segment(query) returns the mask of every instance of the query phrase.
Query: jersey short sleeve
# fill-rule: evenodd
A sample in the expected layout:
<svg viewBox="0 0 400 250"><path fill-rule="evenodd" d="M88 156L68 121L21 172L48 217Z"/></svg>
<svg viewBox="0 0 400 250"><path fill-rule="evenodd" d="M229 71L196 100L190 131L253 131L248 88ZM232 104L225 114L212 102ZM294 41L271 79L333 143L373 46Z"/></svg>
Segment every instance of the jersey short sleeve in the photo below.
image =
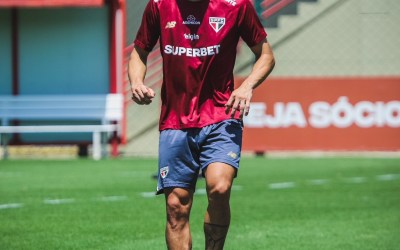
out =
<svg viewBox="0 0 400 250"><path fill-rule="evenodd" d="M263 25L261 23L253 6L250 1L246 0L242 7L238 25L241 38L242 38L250 48L259 43L266 38L267 34L264 29Z"/></svg>
<svg viewBox="0 0 400 250"><path fill-rule="evenodd" d="M141 25L137 33L136 38L134 42L135 46L137 46L149 52L151 51L157 42L160 36L160 20L158 7L157 5L158 1L150 0L147 5L144 11L142 19Z"/></svg>

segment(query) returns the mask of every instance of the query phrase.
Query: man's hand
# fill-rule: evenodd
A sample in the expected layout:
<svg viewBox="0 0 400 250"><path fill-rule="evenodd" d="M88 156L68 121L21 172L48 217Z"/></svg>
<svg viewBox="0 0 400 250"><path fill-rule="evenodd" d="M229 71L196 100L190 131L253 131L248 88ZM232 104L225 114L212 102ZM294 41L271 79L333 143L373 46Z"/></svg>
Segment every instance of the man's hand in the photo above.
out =
<svg viewBox="0 0 400 250"><path fill-rule="evenodd" d="M142 84L132 84L131 91L132 89L132 100L136 103L140 105L147 105L151 103L153 98L155 97L155 95L154 91L150 88L149 88Z"/></svg>
<svg viewBox="0 0 400 250"><path fill-rule="evenodd" d="M229 112L231 117L234 118L236 112L239 111L239 115L240 119L243 119L243 116L247 116L249 112L250 108L250 102L252 97L253 91L253 89L247 85L243 83L240 87L233 91L229 99L225 105L226 109L225 111L227 115Z"/></svg>
<svg viewBox="0 0 400 250"><path fill-rule="evenodd" d="M257 59L254 65L251 73L241 85L240 87L233 91L229 99L225 105L226 107L226 114L230 114L232 118L234 117L236 112L239 111L240 119L243 119L243 116L247 116L249 112L250 107L250 103L254 89L262 83L268 76L271 72L275 65L275 61L273 53L271 48L269 44L265 38L264 40L252 47L251 49Z"/></svg>
<svg viewBox="0 0 400 250"><path fill-rule="evenodd" d="M143 82L145 77L147 66L147 59L149 52L139 47L135 46L134 47L131 54L130 60L128 66L128 73L129 79L131 86L132 96L132 100L136 103L140 105L146 105L150 104L155 96L154 91L150 88L146 87Z"/></svg>

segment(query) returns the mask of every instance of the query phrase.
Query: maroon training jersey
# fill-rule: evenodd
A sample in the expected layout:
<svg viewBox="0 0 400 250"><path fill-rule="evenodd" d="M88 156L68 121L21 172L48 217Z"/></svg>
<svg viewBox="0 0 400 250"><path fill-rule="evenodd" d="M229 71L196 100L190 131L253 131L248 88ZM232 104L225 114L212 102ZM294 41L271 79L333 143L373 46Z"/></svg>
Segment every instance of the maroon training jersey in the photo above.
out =
<svg viewBox="0 0 400 250"><path fill-rule="evenodd" d="M225 105L229 98L234 86L233 71L236 55L237 44L240 37L251 47L266 39L266 33L258 18L253 6L249 0L204 0L197 2L191 2L187 0L151 0L145 9L141 25L134 41L135 45L147 51L151 51L160 38L160 48L163 59L163 81L161 93L162 103L159 130L170 129L199 128L231 118L225 113Z"/></svg>

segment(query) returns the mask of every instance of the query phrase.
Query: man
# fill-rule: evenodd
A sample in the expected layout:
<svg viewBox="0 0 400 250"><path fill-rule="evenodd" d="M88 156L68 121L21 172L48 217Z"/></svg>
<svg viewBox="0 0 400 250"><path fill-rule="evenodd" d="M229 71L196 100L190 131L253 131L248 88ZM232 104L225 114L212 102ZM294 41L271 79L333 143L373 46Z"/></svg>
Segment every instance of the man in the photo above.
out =
<svg viewBox="0 0 400 250"><path fill-rule="evenodd" d="M134 102L141 105L150 104L155 96L154 91L144 85L147 57L159 39L161 53L163 57L163 83L161 93L162 104L159 127L160 131L159 166L157 193L164 193L166 201L166 240L168 249L191 249L192 243L189 224L189 219L197 177L201 169L205 178L209 204L204 219L204 230L206 242L206 249L223 249L230 222L230 192L233 181L239 167L243 126L242 121L243 116L248 114L253 90L264 81L274 67L274 56L266 38L266 34L249 0L150 0L144 12L141 25L137 34L129 65L129 75ZM233 71L236 55L236 49L239 38L243 39L254 53L257 59L251 73L241 86L234 90Z"/></svg>

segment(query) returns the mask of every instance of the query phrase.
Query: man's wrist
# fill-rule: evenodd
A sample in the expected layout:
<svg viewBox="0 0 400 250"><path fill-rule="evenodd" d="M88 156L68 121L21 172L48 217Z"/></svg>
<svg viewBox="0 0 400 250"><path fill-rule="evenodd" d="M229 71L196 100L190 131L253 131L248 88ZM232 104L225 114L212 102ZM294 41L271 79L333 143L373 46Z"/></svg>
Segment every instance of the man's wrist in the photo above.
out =
<svg viewBox="0 0 400 250"><path fill-rule="evenodd" d="M257 82L251 79L252 78L247 78L242 84L241 86L246 89L249 90L254 90L257 85Z"/></svg>

